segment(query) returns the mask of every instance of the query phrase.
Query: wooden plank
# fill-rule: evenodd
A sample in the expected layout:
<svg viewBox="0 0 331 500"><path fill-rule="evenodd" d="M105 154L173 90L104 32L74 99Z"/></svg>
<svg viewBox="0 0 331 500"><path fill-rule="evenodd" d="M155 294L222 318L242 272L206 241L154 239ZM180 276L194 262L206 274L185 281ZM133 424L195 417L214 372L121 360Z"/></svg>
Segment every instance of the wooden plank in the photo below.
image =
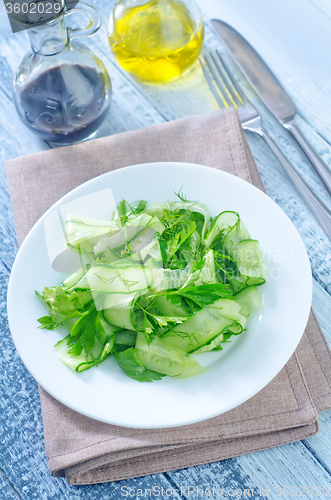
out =
<svg viewBox="0 0 331 500"><path fill-rule="evenodd" d="M314 309L315 313L324 333L327 340L331 348L331 296L318 282L314 280L313 283L313 296L312 305ZM331 255L330 258L331 261Z"/></svg>
<svg viewBox="0 0 331 500"><path fill-rule="evenodd" d="M331 435L331 411L320 412L319 421L321 429L319 433L316 435L303 441L304 444L310 452L329 474L331 474L331 440L326 438ZM322 286L320 286L314 279L313 286L313 300L312 304L318 320L319 322L331 349L331 299L330 294L326 292Z"/></svg>
<svg viewBox="0 0 331 500"><path fill-rule="evenodd" d="M321 10L325 15L331 19L331 5L329 1L327 0L309 0L315 7Z"/></svg>
<svg viewBox="0 0 331 500"><path fill-rule="evenodd" d="M292 497L298 496L300 486L307 489L309 485L314 488L327 486L331 489L331 479L329 474L318 461L313 457L302 443L298 442L245 456L240 458L241 464L251 477L259 475L259 481L255 480L257 484L265 487L269 487L274 494L271 498L276 497L276 487L279 486L282 488L287 486L290 489L294 485L297 489L297 493L292 494ZM283 497L288 496L283 493Z"/></svg>
<svg viewBox="0 0 331 500"><path fill-rule="evenodd" d="M321 431L316 435L310 438L304 440L303 442L309 451L315 458L331 476L331 442L328 438L331 434L331 412L329 409L328 411L322 412L319 417L319 422L321 427Z"/></svg>
<svg viewBox="0 0 331 500"><path fill-rule="evenodd" d="M223 498L229 498L250 497L256 499L260 499L267 496L273 499L278 497L282 498L286 496L293 497L299 496L299 488L307 489L310 485L314 490L312 495L301 495L306 497L311 496L318 492L317 487L327 487L331 489L331 481L329 473L312 455L303 443L298 442L267 450L253 453L239 457L208 465L203 465L171 473L171 477L178 487L186 488L190 487L198 487L204 491L215 489L217 496L217 490L221 488L223 492ZM292 487L292 495L286 494L286 487L291 491ZM278 491L282 494L277 495ZM246 489L246 495L243 494Z"/></svg>
<svg viewBox="0 0 331 500"><path fill-rule="evenodd" d="M19 494L14 487L7 482L5 477L2 471L0 469L0 489L1 495L4 500L17 500L21 498Z"/></svg>

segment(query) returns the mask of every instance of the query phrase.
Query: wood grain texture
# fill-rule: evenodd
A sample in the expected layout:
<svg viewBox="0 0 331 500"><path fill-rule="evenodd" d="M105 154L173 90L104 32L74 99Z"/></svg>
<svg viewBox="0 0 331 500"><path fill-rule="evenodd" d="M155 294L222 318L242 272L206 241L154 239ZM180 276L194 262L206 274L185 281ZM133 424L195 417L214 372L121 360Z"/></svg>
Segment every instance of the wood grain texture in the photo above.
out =
<svg viewBox="0 0 331 500"><path fill-rule="evenodd" d="M187 492L188 486L242 490L253 489L255 499L263 498L259 489L270 487L270 498L275 498L275 486L331 486L331 411L320 415L321 432L314 437L297 443L220 462L165 474L101 485L72 487L65 480L50 478L43 442L42 423L37 386L17 355L8 329L6 309L6 290L17 247L13 218L3 164L4 160L46 149L48 145L37 139L18 119L12 99L12 79L18 65L28 47L27 33L0 37L0 323L0 499L49 500L109 500L122 498L124 488L134 488L136 494L130 498L138 498L137 490L157 486L167 488L184 488L179 498L195 498ZM330 62L331 3L327 0L235 0L199 0L205 18L218 17L230 23L242 33L261 54L294 100L300 115L297 120L303 132L327 164L331 167L331 71ZM163 86L154 86L138 83L116 66L108 45L106 26L113 3L93 0L103 13L106 21L100 32L87 43L106 64L113 83L113 100L110 113L97 135L102 136L148 126L192 114L211 111L218 108L197 64L190 74L177 82ZM303 202L275 157L260 139L250 134L247 136L269 196L280 205L297 227L309 253L314 280L313 307L331 346L331 245ZM330 199L318 177L291 137L268 112L230 60L226 51L212 30L207 25L204 51L218 47L250 99L262 113L265 127L287 156L327 204Z"/></svg>
<svg viewBox="0 0 331 500"><path fill-rule="evenodd" d="M260 452L252 453L248 455L213 464L190 468L186 470L172 473L177 485L192 485L203 489L222 488L226 494L230 489L235 491L239 489L244 490L253 490L252 498L263 498L259 490L269 488L271 498L276 498L276 487L296 487L298 491L300 487L331 486L329 474L303 443L299 442ZM232 496L224 494L225 498ZM239 494L233 496L239 498Z"/></svg>

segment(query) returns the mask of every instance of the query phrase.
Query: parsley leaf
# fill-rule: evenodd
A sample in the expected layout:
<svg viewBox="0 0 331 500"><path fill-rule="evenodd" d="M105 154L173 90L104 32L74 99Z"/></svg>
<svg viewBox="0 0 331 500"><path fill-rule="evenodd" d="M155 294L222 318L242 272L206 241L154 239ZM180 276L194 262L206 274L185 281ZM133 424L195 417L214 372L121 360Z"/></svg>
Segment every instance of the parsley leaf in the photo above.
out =
<svg viewBox="0 0 331 500"><path fill-rule="evenodd" d="M97 340L102 345L108 334L105 329L105 327L101 318L102 311L97 311L94 305L89 310L82 315L72 328L70 334L70 342L68 342L68 352L77 356L79 356L84 348L84 350L87 355L93 356L93 349Z"/></svg>
<svg viewBox="0 0 331 500"><path fill-rule="evenodd" d="M49 316L46 316L42 317L37 320L40 324L40 325L38 328L42 329L55 330L60 324L53 321L51 317Z"/></svg>
<svg viewBox="0 0 331 500"><path fill-rule="evenodd" d="M191 301L200 307L203 307L207 305L211 304L221 298L230 298L232 294L231 288L227 284L218 283L214 284L210 284L198 286L186 287L180 289L175 291L168 291L164 293L160 293L159 295L165 295L170 297L174 296L181 296L187 301L189 305Z"/></svg>

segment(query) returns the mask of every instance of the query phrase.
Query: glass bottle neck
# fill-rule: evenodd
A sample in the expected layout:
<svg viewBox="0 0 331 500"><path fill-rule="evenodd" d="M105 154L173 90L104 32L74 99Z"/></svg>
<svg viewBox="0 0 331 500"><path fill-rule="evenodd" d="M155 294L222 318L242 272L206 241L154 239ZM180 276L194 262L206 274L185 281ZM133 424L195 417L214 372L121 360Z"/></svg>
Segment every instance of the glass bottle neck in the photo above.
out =
<svg viewBox="0 0 331 500"><path fill-rule="evenodd" d="M69 41L67 29L64 17L64 15L52 21L34 28L30 28L28 32L32 49L36 54L47 56L52 56L60 52L68 45Z"/></svg>

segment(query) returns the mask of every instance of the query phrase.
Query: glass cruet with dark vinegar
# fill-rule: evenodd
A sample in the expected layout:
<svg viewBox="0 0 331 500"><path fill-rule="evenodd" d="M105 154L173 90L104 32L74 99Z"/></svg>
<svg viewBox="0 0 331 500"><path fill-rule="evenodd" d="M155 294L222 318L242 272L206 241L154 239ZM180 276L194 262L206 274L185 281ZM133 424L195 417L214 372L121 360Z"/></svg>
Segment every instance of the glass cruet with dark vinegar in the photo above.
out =
<svg viewBox="0 0 331 500"><path fill-rule="evenodd" d="M176 80L191 67L198 57L202 47L204 32L203 20L200 12L193 0L118 0L113 10L109 24L109 41L116 59L123 68L137 78L150 83L164 83Z"/></svg>
<svg viewBox="0 0 331 500"><path fill-rule="evenodd" d="M76 39L92 35L98 30L101 24L101 18L98 10L93 6L80 2L78 6L66 12L64 2L62 15L45 23L27 30L30 40L32 50L25 56L18 69L14 81L14 93L16 108L23 122L42 139L55 146L72 144L89 138L96 132L105 118L111 101L111 82L105 66L93 52L79 43ZM88 20L86 26L77 28L68 28L66 24L66 17L78 15Z"/></svg>

